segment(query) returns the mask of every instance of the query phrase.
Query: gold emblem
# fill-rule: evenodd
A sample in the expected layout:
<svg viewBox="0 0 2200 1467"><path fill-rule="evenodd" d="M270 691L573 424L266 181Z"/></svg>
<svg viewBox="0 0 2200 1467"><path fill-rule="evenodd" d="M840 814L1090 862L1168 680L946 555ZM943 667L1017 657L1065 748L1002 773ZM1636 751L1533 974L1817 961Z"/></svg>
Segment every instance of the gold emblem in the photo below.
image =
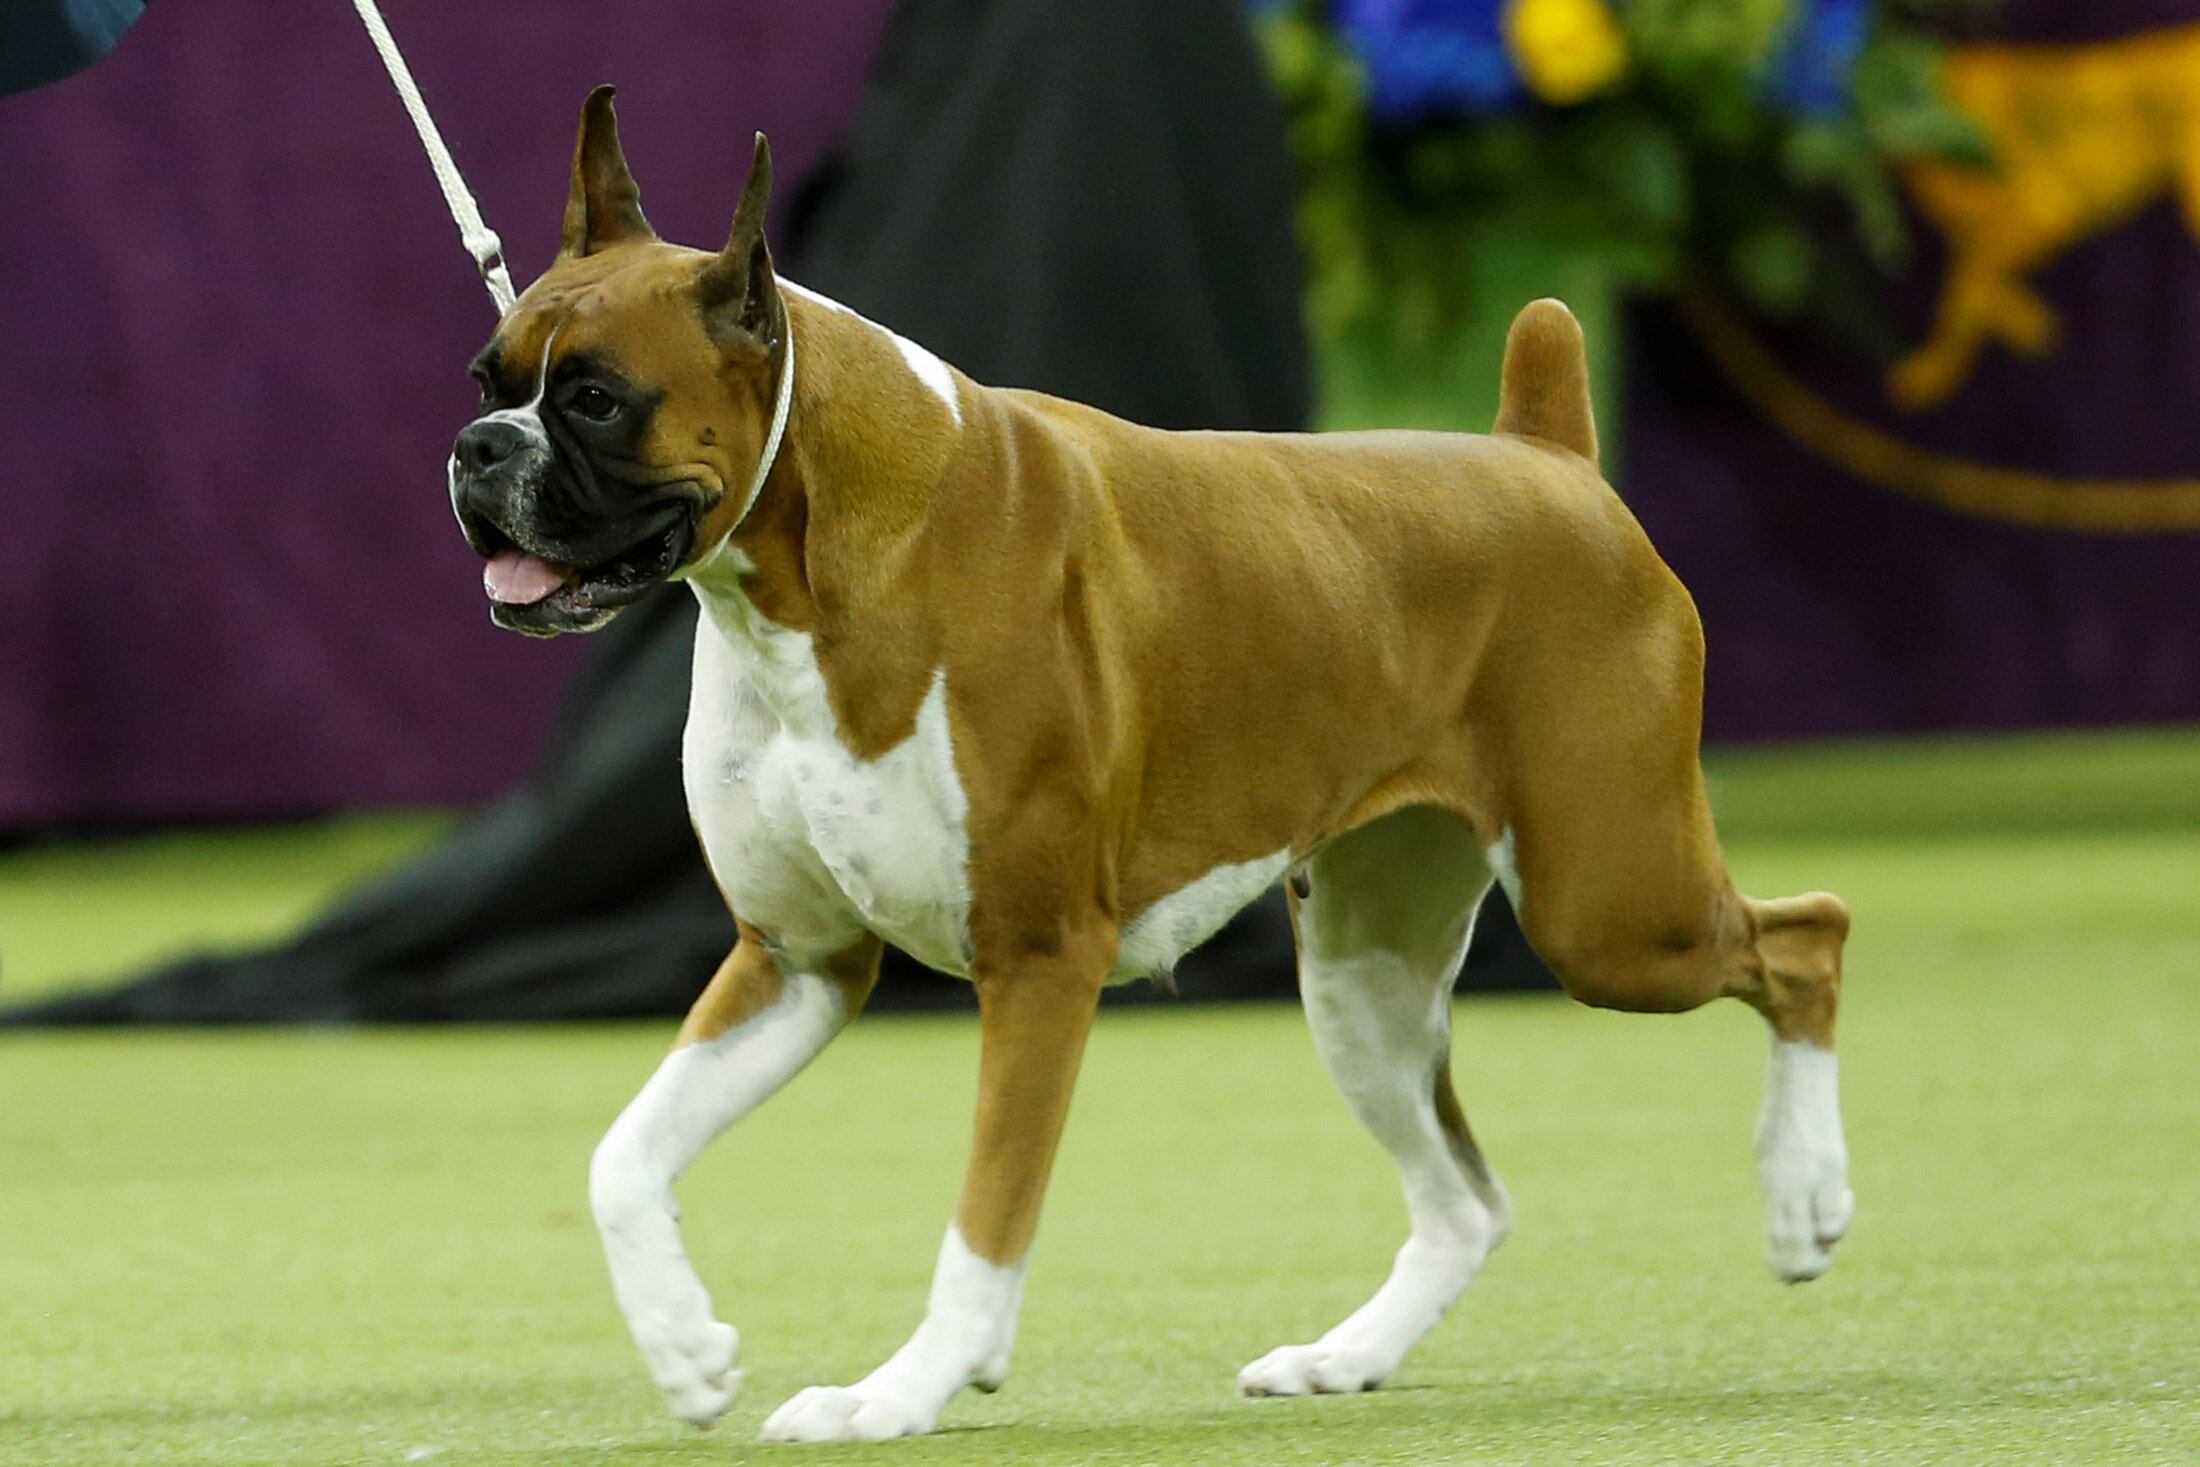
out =
<svg viewBox="0 0 2200 1467"><path fill-rule="evenodd" d="M2173 193L2194 233L2200 236L2200 23L2088 46L1976 45L1950 51L1945 82L1949 99L1976 122L1990 143L1994 165L1920 164L1905 171L1905 181L1921 212L1948 244L1949 264L1928 338L1887 373L1886 394L1901 408L1917 410L1943 402L1961 388L1992 345L2043 358L2060 345L2059 322L2026 277L2073 245L2114 228L2166 193ZM1977 462L1915 445L1835 404L1778 359L1737 312L1700 284L1679 297L1680 316L1727 382L1792 441L1858 480L1950 511L2029 526L2103 535L2189 533L2200 529L2200 478L2088 479Z"/></svg>
<svg viewBox="0 0 2200 1467"><path fill-rule="evenodd" d="M1947 98L1981 128L1995 157L1991 167L1925 162L1905 169L1905 181L1919 209L1948 245L1949 263L1929 338L1890 370L1886 386L1891 401L1912 411L1942 402L1963 385L1990 343L2033 357L2051 356L2061 340L2057 316L2026 281L2029 274L2079 241L2117 226L2165 192L2174 192L2196 232L2200 232L2200 23L2075 48L1991 43L1952 49L1947 58Z"/></svg>

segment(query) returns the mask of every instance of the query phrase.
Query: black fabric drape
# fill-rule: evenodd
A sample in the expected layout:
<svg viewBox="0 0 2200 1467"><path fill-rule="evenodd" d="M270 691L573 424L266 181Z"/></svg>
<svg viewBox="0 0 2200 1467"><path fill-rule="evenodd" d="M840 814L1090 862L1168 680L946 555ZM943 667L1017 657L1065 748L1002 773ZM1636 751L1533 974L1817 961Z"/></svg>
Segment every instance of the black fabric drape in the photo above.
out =
<svg viewBox="0 0 2200 1467"><path fill-rule="evenodd" d="M108 55L145 10L143 0L7 0L0 4L0 95L28 90L72 75Z"/></svg>
<svg viewBox="0 0 2200 1467"><path fill-rule="evenodd" d="M1283 128L1237 0L904 0L875 65L873 83L851 133L795 200L779 255L788 274L927 345L981 381L1050 390L1159 427L1304 428L1312 398ZM536 769L516 792L462 824L443 846L355 893L293 942L251 954L193 958L118 990L68 998L13 1016L15 1022L391 1021L632 1015L679 1011L698 991L732 942L733 928L700 860L688 822L677 768L695 602L676 588L631 609L595 638ZM1282 994L1292 987L1291 939L1280 899L1271 895L1185 964L1179 984L1189 997ZM873 1007L963 1002L965 989L897 958Z"/></svg>

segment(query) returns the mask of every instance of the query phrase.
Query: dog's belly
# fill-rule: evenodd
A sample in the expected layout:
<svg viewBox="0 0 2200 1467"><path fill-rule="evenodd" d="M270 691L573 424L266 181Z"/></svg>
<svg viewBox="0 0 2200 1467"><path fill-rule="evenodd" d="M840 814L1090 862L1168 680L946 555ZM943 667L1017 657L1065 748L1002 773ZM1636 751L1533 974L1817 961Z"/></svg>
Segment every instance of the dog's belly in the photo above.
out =
<svg viewBox="0 0 2200 1467"><path fill-rule="evenodd" d="M1212 937L1228 920L1278 880L1289 862L1288 850L1240 863L1220 866L1151 905L1123 925L1117 962L1110 981L1124 981L1171 967L1179 957Z"/></svg>
<svg viewBox="0 0 2200 1467"><path fill-rule="evenodd" d="M941 972L970 977L967 804L950 743L944 677L935 678L908 738L875 761L860 761L839 742L807 638L743 615L724 628L708 611L699 621L689 717L683 743L684 780L691 815L718 885L735 914L767 934L791 964L807 968L844 949L866 929ZM1289 859L1285 851L1214 869L1126 921L1110 982L1127 981L1170 966L1278 879Z"/></svg>

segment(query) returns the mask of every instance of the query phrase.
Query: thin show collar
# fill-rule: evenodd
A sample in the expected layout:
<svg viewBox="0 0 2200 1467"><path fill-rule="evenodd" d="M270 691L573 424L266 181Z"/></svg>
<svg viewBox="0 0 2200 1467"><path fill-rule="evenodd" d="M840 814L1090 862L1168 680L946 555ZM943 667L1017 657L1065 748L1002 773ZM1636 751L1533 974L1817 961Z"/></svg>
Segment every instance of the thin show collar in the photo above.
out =
<svg viewBox="0 0 2200 1467"><path fill-rule="evenodd" d="M685 580L710 568L724 553L751 513L776 462L790 417L795 369L795 337L792 314L783 315L785 348L772 419L761 455L739 515L717 544L672 579Z"/></svg>
<svg viewBox="0 0 2200 1467"><path fill-rule="evenodd" d="M795 367L795 336L792 313L783 312L785 350L782 370L778 386L772 420L756 471L740 514L728 535L739 530L753 508L775 463L790 416Z"/></svg>

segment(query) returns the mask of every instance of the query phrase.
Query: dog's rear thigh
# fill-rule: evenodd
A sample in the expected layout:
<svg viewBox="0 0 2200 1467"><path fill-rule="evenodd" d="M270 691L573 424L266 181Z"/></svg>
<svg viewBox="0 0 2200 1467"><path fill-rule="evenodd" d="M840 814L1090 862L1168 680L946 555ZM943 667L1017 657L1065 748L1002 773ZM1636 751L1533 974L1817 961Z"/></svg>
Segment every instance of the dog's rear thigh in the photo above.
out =
<svg viewBox="0 0 2200 1467"><path fill-rule="evenodd" d="M1772 1029L1771 1063L1757 1139L1758 1170L1766 1201L1769 1261L1784 1280L1809 1279L1824 1271L1852 1213L1833 1043L1850 915L1840 899L1824 891L1772 901L1756 901L1734 890L1716 840L1697 756L1700 677L1644 676L1638 656L1577 684L1585 690L1571 706L1545 705L1553 724L1530 732L1508 812L1515 822L1499 845L1513 859L1506 879L1524 930L1571 996L1587 1004L1636 1012L1680 1012L1728 995L1755 1007ZM1692 617L1674 625L1687 632L1681 671L1701 667Z"/></svg>

